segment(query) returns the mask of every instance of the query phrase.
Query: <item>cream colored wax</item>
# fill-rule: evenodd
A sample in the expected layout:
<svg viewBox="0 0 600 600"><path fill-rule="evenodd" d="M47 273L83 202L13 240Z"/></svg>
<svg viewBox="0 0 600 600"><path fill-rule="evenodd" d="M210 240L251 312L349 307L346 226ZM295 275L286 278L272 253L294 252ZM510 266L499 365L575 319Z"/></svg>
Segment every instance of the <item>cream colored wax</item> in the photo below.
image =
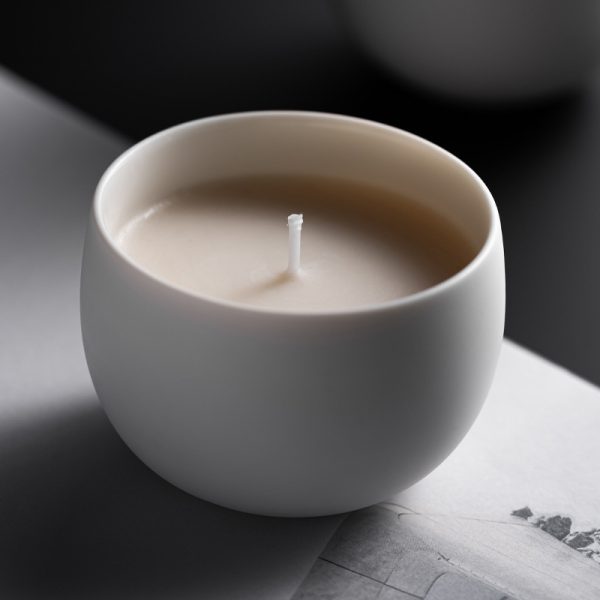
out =
<svg viewBox="0 0 600 600"><path fill-rule="evenodd" d="M292 311L339 310L377 304L404 297L432 286L455 274L473 258L474 250L457 229L428 209L388 191L362 184L307 177L269 177L265 176L214 182L174 194L134 217L121 228L118 238L119 246L139 267L170 284L199 295L263 308ZM292 213L303 213L300 271L293 276L288 273L288 242L287 217Z"/></svg>

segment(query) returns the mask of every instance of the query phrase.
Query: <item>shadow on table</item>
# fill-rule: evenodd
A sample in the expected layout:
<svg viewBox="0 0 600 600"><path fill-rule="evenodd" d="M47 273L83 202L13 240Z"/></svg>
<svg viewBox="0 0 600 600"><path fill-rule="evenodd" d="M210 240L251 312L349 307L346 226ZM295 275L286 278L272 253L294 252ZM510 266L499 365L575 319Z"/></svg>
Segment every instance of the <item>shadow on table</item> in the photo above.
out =
<svg viewBox="0 0 600 600"><path fill-rule="evenodd" d="M292 592L289 581L300 581L336 524L330 519L271 519L234 512L196 499L174 488L147 469L122 443L98 406L79 402L80 408L25 422L5 423L0 430L0 597L118 598L251 597L284 597Z"/></svg>

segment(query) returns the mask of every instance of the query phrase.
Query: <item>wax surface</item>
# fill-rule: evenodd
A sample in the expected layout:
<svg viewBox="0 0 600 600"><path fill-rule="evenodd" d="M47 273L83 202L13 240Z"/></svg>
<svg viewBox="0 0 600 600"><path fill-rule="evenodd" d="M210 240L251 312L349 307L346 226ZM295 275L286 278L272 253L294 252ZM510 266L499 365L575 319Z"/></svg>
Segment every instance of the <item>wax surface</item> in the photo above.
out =
<svg viewBox="0 0 600 600"><path fill-rule="evenodd" d="M297 176L279 177L265 176L212 182L171 195L131 219L119 231L117 241L124 253L143 269L171 284L200 295L258 307L292 311L340 310L378 304L410 295L441 282L463 268L475 256L475 250L458 229L432 211L394 193L363 184ZM301 269L296 277L287 276L288 244L287 216L292 213L303 213Z"/></svg>

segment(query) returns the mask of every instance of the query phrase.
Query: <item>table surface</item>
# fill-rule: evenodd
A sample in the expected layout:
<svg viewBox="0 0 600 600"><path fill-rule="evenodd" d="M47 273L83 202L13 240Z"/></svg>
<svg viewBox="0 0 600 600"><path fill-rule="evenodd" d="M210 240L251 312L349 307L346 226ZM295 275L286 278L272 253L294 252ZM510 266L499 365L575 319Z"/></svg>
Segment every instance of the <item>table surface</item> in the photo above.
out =
<svg viewBox="0 0 600 600"><path fill-rule="evenodd" d="M290 597L339 523L340 517L313 519L268 519L227 510L188 496L151 473L126 448L99 408L85 364L78 318L79 270L86 220L93 189L101 171L128 143L0 69L0 257L0 517L0 598L128 598L188 598L280 600ZM571 515L586 530L597 524L598 504L594 457L598 455L598 438L593 434L600 390L514 345L505 341L491 395L477 424L449 460L423 481L394 499L427 520L433 515L475 517L476 529L461 526L461 536L452 531L450 548L442 533L449 520L436 524L436 541L471 573L474 560L480 577L511 582L518 573L522 584L536 592L522 598L563 598L566 585L575 599L597 598L598 580L593 563L565 546L552 563L543 556L547 543L528 546L528 539L496 531L513 508L527 501L543 512L558 511ZM390 549L386 535L367 541L360 538L355 550L369 549L367 565L373 565L371 552ZM457 596L451 579L440 584L451 598ZM549 575L561 561L560 587ZM432 573L423 571L416 579L421 582ZM480 554L482 544L494 549Z"/></svg>
<svg viewBox="0 0 600 600"><path fill-rule="evenodd" d="M487 182L499 206L505 238L508 297L506 335L595 382L600 383L600 279L598 275L600 208L600 75L578 92L543 104L489 109L460 106L426 97L388 79L358 57L341 30L329 3L318 0L225 0L168 4L126 0L81 6L72 2L35 4L35 20L29 2L10 3L3 21L11 24L0 38L0 62L127 136L138 138L178 122L213 114L254 109L290 108L339 112L378 120L420 134L443 146L470 164Z"/></svg>

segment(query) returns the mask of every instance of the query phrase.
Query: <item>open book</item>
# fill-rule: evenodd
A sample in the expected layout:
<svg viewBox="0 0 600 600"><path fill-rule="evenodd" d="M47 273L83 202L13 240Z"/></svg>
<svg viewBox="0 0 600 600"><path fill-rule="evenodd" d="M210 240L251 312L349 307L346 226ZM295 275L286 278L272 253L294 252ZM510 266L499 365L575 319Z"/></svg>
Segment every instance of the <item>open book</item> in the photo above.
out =
<svg viewBox="0 0 600 600"><path fill-rule="evenodd" d="M513 598L520 600L600 600L600 389L507 341L503 347L498 370L488 401L475 425L454 453L426 479L383 504L349 515L339 528L294 596L299 599L404 600L423 598L430 600L497 600Z"/></svg>

